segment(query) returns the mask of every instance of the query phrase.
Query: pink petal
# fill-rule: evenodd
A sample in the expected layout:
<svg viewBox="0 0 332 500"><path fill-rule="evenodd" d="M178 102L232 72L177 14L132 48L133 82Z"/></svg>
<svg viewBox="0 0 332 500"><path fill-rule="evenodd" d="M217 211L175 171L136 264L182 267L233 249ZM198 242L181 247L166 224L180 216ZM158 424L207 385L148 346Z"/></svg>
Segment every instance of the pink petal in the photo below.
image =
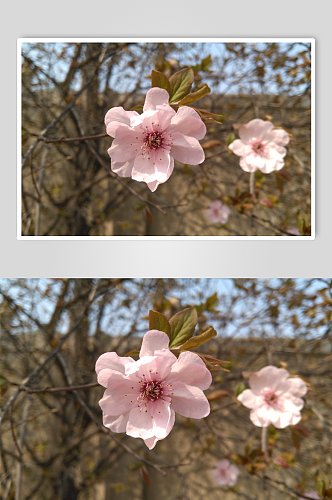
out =
<svg viewBox="0 0 332 500"><path fill-rule="evenodd" d="M111 122L107 125L106 129L106 133L112 137L117 138L131 131L131 130L130 126L124 124L119 122Z"/></svg>
<svg viewBox="0 0 332 500"><path fill-rule="evenodd" d="M156 109L157 109L158 113L157 118L158 122L157 122L160 127L163 131L167 129L170 125L173 118L174 116L175 118L176 113L172 107L167 104L163 104L165 105L157 105Z"/></svg>
<svg viewBox="0 0 332 500"><path fill-rule="evenodd" d="M212 377L210 371L206 367L204 363L197 354L190 352L182 352L177 360L172 367L171 372L167 380L168 383L178 380L186 384L197 387L204 390L209 388L212 382Z"/></svg>
<svg viewBox="0 0 332 500"><path fill-rule="evenodd" d="M278 385L278 384L289 376L289 372L287 370L280 368L279 370L277 367L269 365L261 369L261 370L250 375L249 379L249 383L250 387L254 393L259 395L263 389L269 389L274 390Z"/></svg>
<svg viewBox="0 0 332 500"><path fill-rule="evenodd" d="M137 181L142 182L152 182L156 180L157 168L152 155L145 154L145 156L139 154L134 161L134 166L132 172L132 178Z"/></svg>
<svg viewBox="0 0 332 500"><path fill-rule="evenodd" d="M155 110L158 105L168 104L169 100L169 95L167 91L163 89L156 87L151 89L147 92L143 109L143 113L144 112L148 110Z"/></svg>
<svg viewBox="0 0 332 500"><path fill-rule="evenodd" d="M253 119L249 123L245 125L241 125L239 128L239 137L244 143L248 144L253 137L259 140L263 138L267 133L273 129L273 123L259 119Z"/></svg>
<svg viewBox="0 0 332 500"><path fill-rule="evenodd" d="M289 378L278 385L278 390L282 390L284 392L288 392L292 394L293 396L300 397L304 396L307 392L307 387L305 383L302 379L298 378Z"/></svg>
<svg viewBox="0 0 332 500"><path fill-rule="evenodd" d="M99 404L105 414L110 415L119 415L130 411L136 401L139 394L139 388L138 379L134 381L126 378L119 373L117 378L114 374L108 381L108 387L105 392L103 397L99 402ZM134 386L134 389L130 388Z"/></svg>
<svg viewBox="0 0 332 500"><path fill-rule="evenodd" d="M132 178L136 180L151 183L155 181L162 183L167 181L174 169L174 159L169 155L168 151L162 149L151 151L150 155L145 152L144 156L141 154L135 158L134 165L132 172Z"/></svg>
<svg viewBox="0 0 332 500"><path fill-rule="evenodd" d="M156 178L159 183L161 183L166 182L172 173L174 169L174 161L173 157L167 155L167 157L165 154L164 161L162 156L162 161L160 161L158 152L155 152L154 156L156 165ZM158 160L159 158L159 162L158 164ZM167 165L167 161L168 159L168 163Z"/></svg>
<svg viewBox="0 0 332 500"><path fill-rule="evenodd" d="M256 169L262 169L266 166L265 165L266 160L262 157L253 153L249 154L251 155L246 156L246 162L249 166L256 167Z"/></svg>
<svg viewBox="0 0 332 500"><path fill-rule="evenodd" d="M236 139L229 145L229 149L235 154L239 156L244 156L246 152L246 145L241 141L242 140Z"/></svg>
<svg viewBox="0 0 332 500"><path fill-rule="evenodd" d="M157 106L157 110L151 110L147 111L140 116L140 121L138 118L135 122L135 126L139 126L140 130L145 132L147 128L151 133L151 131L156 129L165 131L165 130L171 122L171 120L175 113L173 109L167 105L162 106Z"/></svg>
<svg viewBox="0 0 332 500"><path fill-rule="evenodd" d="M118 162L112 161L111 164L111 168L113 172L114 172L121 177L131 177L134 164L134 160L130 160L126 162Z"/></svg>
<svg viewBox="0 0 332 500"><path fill-rule="evenodd" d="M261 397L254 394L252 390L248 389L245 389L237 398L244 406L251 409L257 407L257 405L261 403Z"/></svg>
<svg viewBox="0 0 332 500"><path fill-rule="evenodd" d="M173 142L171 151L171 155L175 159L183 163L192 165L196 165L204 162L205 158L204 152L202 148L196 138L190 137L177 133L172 134Z"/></svg>
<svg viewBox="0 0 332 500"><path fill-rule="evenodd" d="M178 381L174 381L173 387L174 394L171 396L172 400L171 404L174 411L185 417L198 419L206 417L210 412L210 407L207 399L201 389Z"/></svg>
<svg viewBox="0 0 332 500"><path fill-rule="evenodd" d="M129 357L120 357L114 352L108 352L101 355L98 359L96 363L95 368L97 374L102 370L107 369L111 369L120 372L124 374L125 372L125 366L130 363L134 363L133 359Z"/></svg>
<svg viewBox="0 0 332 500"><path fill-rule="evenodd" d="M172 118L170 126L168 130L170 133L177 132L182 134L186 136L190 136L195 138L199 140L204 138L206 134L206 127L197 112L192 108L185 106L179 108L175 116Z"/></svg>
<svg viewBox="0 0 332 500"><path fill-rule="evenodd" d="M269 160L265 160L265 165L260 169L262 173L270 174L271 172L277 170L277 160L275 159L271 159Z"/></svg>
<svg viewBox="0 0 332 500"><path fill-rule="evenodd" d="M133 437L139 437L145 439L150 438L154 436L160 439L166 438L167 432L167 426L171 416L171 411L169 403L165 402L163 403L159 402L148 403L147 406L137 407L132 409L129 414L129 418L127 426L127 434Z"/></svg>
<svg viewBox="0 0 332 500"><path fill-rule="evenodd" d="M265 427L269 425L271 423L268 421L264 418L262 418L257 415L257 411L256 409L252 409L250 413L250 419L254 425L258 426L259 427Z"/></svg>
<svg viewBox="0 0 332 500"><path fill-rule="evenodd" d="M135 365L135 369L138 368L137 375L142 379L149 380L153 379L164 380L169 374L171 370L172 366L177 360L176 356L167 349L161 350L155 350L155 356L141 356L140 360L136 361Z"/></svg>
<svg viewBox="0 0 332 500"><path fill-rule="evenodd" d="M157 191L156 190L160 183L157 181L151 181L153 182L148 182L147 184L148 188L152 191L151 192Z"/></svg>
<svg viewBox="0 0 332 500"><path fill-rule="evenodd" d="M289 142L289 136L285 130L281 129L273 129L275 130L269 132L264 136L264 140L266 140L270 142L272 142L281 146L286 146Z"/></svg>
<svg viewBox="0 0 332 500"><path fill-rule="evenodd" d="M134 158L140 153L140 149L143 142L137 139L136 140L137 134L134 130L129 132L113 140L112 146L108 149L108 153L112 160L118 162L125 162Z"/></svg>
<svg viewBox="0 0 332 500"><path fill-rule="evenodd" d="M276 145L270 145L270 147L268 149L268 155L267 155L269 159L282 159L287 154L287 150L284 147Z"/></svg>
<svg viewBox="0 0 332 500"><path fill-rule="evenodd" d="M129 416L129 412L128 412L118 416L113 416L104 414L103 417L103 425L108 428L112 431L117 433L126 432L126 428L128 421Z"/></svg>
<svg viewBox="0 0 332 500"><path fill-rule="evenodd" d="M244 171L249 172L254 172L258 169L257 166L253 165L249 165L246 160L246 157L241 157L239 162L240 166Z"/></svg>
<svg viewBox="0 0 332 500"><path fill-rule="evenodd" d="M169 338L167 334L163 332L156 330L150 330L144 335L140 352L139 356L153 356L155 350L168 349L169 343Z"/></svg>
<svg viewBox="0 0 332 500"><path fill-rule="evenodd" d="M169 421L167 425L166 432L166 436L169 434L174 425L175 419L175 413L171 408L171 415ZM144 441L146 445L150 450L153 449L159 439L157 437L154 437L146 439Z"/></svg>
<svg viewBox="0 0 332 500"><path fill-rule="evenodd" d="M134 111L126 111L121 107L113 107L106 113L105 118L105 122L106 128L110 122L117 122L125 124L130 126L130 118L136 116L138 116L138 113Z"/></svg>

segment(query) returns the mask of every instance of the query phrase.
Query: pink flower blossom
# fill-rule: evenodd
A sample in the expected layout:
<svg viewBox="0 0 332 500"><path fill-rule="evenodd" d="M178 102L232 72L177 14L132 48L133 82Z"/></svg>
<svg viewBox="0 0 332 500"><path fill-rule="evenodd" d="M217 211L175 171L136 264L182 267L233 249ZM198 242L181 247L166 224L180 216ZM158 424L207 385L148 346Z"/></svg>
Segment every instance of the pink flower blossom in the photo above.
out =
<svg viewBox="0 0 332 500"><path fill-rule="evenodd" d="M106 388L103 398L99 401L103 414L103 424L114 432L126 432L129 436L142 438L149 449L153 448L158 440L164 439L170 432L174 424L175 412L186 417L199 419L207 416L210 411L209 403L202 390L210 386L212 379L211 375L204 363L197 355L191 352L182 352L178 359L169 349L169 338L165 333L155 330L151 330L145 334L139 355L140 359L136 361L129 357L120 357L114 352L103 353L96 362L97 381Z"/></svg>
<svg viewBox="0 0 332 500"><path fill-rule="evenodd" d="M320 500L320 498L317 492L315 491L310 491L312 492L307 492L303 493L308 497L311 497L312 499L313 500ZM299 500L308 500L302 497L300 497Z"/></svg>
<svg viewBox="0 0 332 500"><path fill-rule="evenodd" d="M299 230L298 228L294 228L290 229L286 229L288 230L286 231L292 235L297 236L302 236L302 235ZM282 234L282 236L288 236L288 234Z"/></svg>
<svg viewBox="0 0 332 500"><path fill-rule="evenodd" d="M211 223L219 223L223 225L227 223L229 216L230 212L230 208L222 203L220 200L215 200L209 205L209 209L206 210L206 214L208 219Z"/></svg>
<svg viewBox="0 0 332 500"><path fill-rule="evenodd" d="M273 123L259 119L253 119L248 124L239 126L239 134L240 138L233 141L229 146L233 153L240 157L240 165L243 170L247 172L254 172L259 169L264 173L270 173L273 171L282 169L284 165L284 158L287 152L284 146L288 144L289 140L288 134L282 129L273 129Z"/></svg>
<svg viewBox="0 0 332 500"><path fill-rule="evenodd" d="M265 427L272 424L277 428L284 428L289 425L295 425L301 420L301 416L300 412L305 402L300 398L306 394L307 388L303 380L299 378L289 378L289 373L287 370L273 366L266 366L259 371L254 373L249 376L249 384L251 389L244 390L237 398L244 406L251 409L250 418L253 424L259 427Z"/></svg>
<svg viewBox="0 0 332 500"><path fill-rule="evenodd" d="M240 470L227 459L223 459L215 464L215 468L211 472L213 479L217 485L233 487L236 483Z"/></svg>
<svg viewBox="0 0 332 500"><path fill-rule="evenodd" d="M109 110L105 117L105 122L107 134L114 138L112 145L108 150L111 160L111 169L121 177L131 177L135 180L146 182L151 191L155 191L160 183L167 181L174 169L174 159L186 164L195 165L202 163L205 158L204 152L198 141L206 135L206 127L195 110L186 106L180 107L176 113L169 104L169 94L165 89L153 88L147 92L142 115L134 111L126 111L121 107L115 107Z"/></svg>

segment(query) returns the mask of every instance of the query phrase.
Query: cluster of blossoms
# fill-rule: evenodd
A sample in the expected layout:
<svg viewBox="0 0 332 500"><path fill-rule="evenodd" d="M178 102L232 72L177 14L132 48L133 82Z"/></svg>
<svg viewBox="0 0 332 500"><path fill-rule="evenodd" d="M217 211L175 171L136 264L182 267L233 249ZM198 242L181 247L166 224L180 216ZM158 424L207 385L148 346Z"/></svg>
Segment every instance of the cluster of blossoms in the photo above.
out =
<svg viewBox="0 0 332 500"><path fill-rule="evenodd" d="M140 360L136 361L129 357L120 357L114 352L105 353L99 357L96 363L96 369L98 382L107 389L99 403L103 413L103 424L114 432L125 432L129 435L136 438L142 438L149 449L153 449L157 441L163 439L170 433L175 421L175 412L186 417L199 419L207 416L210 412L210 407L203 391L209 387L212 381L211 374L200 357L191 352L182 352L178 359L169 349L169 338L163 331L151 330L144 336L139 356Z"/></svg>
<svg viewBox="0 0 332 500"><path fill-rule="evenodd" d="M132 177L133 180L146 182L151 191L155 191L159 184L166 182L174 170L174 159L186 164L195 165L202 163L205 158L204 152L198 141L206 135L206 127L194 109L186 106L180 107L176 113L169 104L169 95L167 91L158 87L150 89L147 93L142 115L134 111L126 111L121 107L115 107L109 110L105 117L106 133L114 138L112 145L107 151L111 159L111 169L121 177Z"/></svg>
<svg viewBox="0 0 332 500"><path fill-rule="evenodd" d="M229 145L229 149L235 154L240 157L240 165L243 170L247 172L254 172L257 170L267 174L282 169L284 165L284 158L287 152L284 146L288 144L289 140L288 134L283 129L274 129L273 123L259 119L253 119L245 125L239 126L239 135L240 139L236 139Z"/></svg>
<svg viewBox="0 0 332 500"><path fill-rule="evenodd" d="M251 374L249 378L250 389L244 390L237 398L244 406L251 409L250 418L253 424L259 427L266 427L271 424L278 428L284 428L287 426L296 424L301 420L301 416L300 412L304 404L302 397L306 394L307 388L303 380L298 378L288 378L290 374L287 370L273 366L266 366L259 371Z"/></svg>
<svg viewBox="0 0 332 500"><path fill-rule="evenodd" d="M211 373L197 354L187 351L181 352L178 358L169 350L169 337L163 331L151 330L144 335L138 361L128 357L120 357L114 352L103 353L97 360L96 369L98 382L107 389L99 403L103 413L103 424L114 432L124 432L135 438L142 438L149 449L153 449L158 440L164 439L170 433L175 421L175 412L185 417L198 419L206 417L210 412L209 403L202 390L208 389L212 381ZM305 383L300 378L290 378L287 370L273 366L266 366L259 371L251 374L249 378L250 389L246 389L238 396L238 400L245 406L251 409L250 418L253 424L259 427L266 427L271 424L278 428L297 424L301 418L300 412L304 404L302 398L307 390ZM232 487L236 484L240 470L225 458L216 463L210 474L217 485ZM309 493L313 499L318 498L315 493Z"/></svg>
<svg viewBox="0 0 332 500"><path fill-rule="evenodd" d="M223 205L223 203L219 200L215 200L210 204L208 209L206 211L206 215L208 219L211 223L218 223L223 225L227 223L230 213L230 209L227 205Z"/></svg>

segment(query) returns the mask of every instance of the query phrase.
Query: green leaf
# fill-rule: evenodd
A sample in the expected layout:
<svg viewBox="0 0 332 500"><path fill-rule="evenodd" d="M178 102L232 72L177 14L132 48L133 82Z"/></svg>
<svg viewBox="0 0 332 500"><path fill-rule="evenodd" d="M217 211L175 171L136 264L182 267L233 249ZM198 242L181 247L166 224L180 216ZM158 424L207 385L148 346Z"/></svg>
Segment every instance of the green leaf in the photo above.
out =
<svg viewBox="0 0 332 500"><path fill-rule="evenodd" d="M209 54L208 56L201 61L201 70L204 71L208 71L212 63L211 55Z"/></svg>
<svg viewBox="0 0 332 500"><path fill-rule="evenodd" d="M214 311L218 303L218 296L216 291L214 294L207 298L205 305L205 309L208 311Z"/></svg>
<svg viewBox="0 0 332 500"><path fill-rule="evenodd" d="M151 77L151 83L152 87L156 87L164 89L170 94L170 83L167 77L162 73L158 71L152 70Z"/></svg>
<svg viewBox="0 0 332 500"><path fill-rule="evenodd" d="M162 314L156 311L150 310L149 313L149 330L156 330L161 331L166 333L171 340L171 327L169 322L166 317Z"/></svg>
<svg viewBox="0 0 332 500"><path fill-rule="evenodd" d="M190 94L189 94L182 99L178 103L179 106L187 105L192 103L200 99L211 92L211 90L206 83L199 90Z"/></svg>
<svg viewBox="0 0 332 500"><path fill-rule="evenodd" d="M227 146L229 146L236 138L234 133L232 133L228 135L227 140Z"/></svg>
<svg viewBox="0 0 332 500"><path fill-rule="evenodd" d="M242 393L245 389L246 388L243 382L238 383L235 389L235 395L236 397Z"/></svg>
<svg viewBox="0 0 332 500"><path fill-rule="evenodd" d="M194 333L195 327L198 321L198 317L197 312L195 308L191 307L179 312L172 317L169 322L171 327L171 342L170 347L176 347L181 345L185 343L188 339L192 337Z"/></svg>
<svg viewBox="0 0 332 500"><path fill-rule="evenodd" d="M217 335L217 333L211 325L208 329L201 334L193 337L188 340L181 346L181 350L184 351L186 350L190 350L201 345Z"/></svg>
<svg viewBox="0 0 332 500"><path fill-rule="evenodd" d="M174 103L179 101L189 94L192 84L194 80L194 73L192 68L185 68L171 76L169 80L170 86L170 103Z"/></svg>

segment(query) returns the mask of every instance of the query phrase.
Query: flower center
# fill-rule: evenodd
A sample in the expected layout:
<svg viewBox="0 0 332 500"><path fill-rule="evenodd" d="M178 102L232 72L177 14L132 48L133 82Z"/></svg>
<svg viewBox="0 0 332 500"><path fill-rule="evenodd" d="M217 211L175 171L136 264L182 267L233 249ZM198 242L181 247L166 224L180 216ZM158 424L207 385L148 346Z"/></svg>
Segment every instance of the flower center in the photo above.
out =
<svg viewBox="0 0 332 500"><path fill-rule="evenodd" d="M264 395L264 399L265 401L269 406L276 407L278 403L278 397L274 392L270 391Z"/></svg>
<svg viewBox="0 0 332 500"><path fill-rule="evenodd" d="M145 137L145 141L144 142L147 147L151 149L157 149L163 145L164 139L160 132L153 132L151 133L147 133Z"/></svg>
<svg viewBox="0 0 332 500"><path fill-rule="evenodd" d="M162 153L169 152L171 151L172 140L172 136L161 129L159 124L153 122L150 127L146 126L146 130L143 132L143 142L141 146L141 153L144 159L162 160Z"/></svg>
<svg viewBox="0 0 332 500"><path fill-rule="evenodd" d="M145 399L150 401L154 401L159 399L163 394L163 386L160 382L156 381L153 381L149 382L145 382L141 388L140 397L141 399Z"/></svg>
<svg viewBox="0 0 332 500"><path fill-rule="evenodd" d="M254 153L258 154L260 157L264 152L264 145L259 141L255 141L252 145L252 149Z"/></svg>
<svg viewBox="0 0 332 500"><path fill-rule="evenodd" d="M168 384L165 380L162 380L160 376L158 381L157 377L158 373L153 374L149 371L149 375L147 378L144 374L139 382L140 386L140 392L137 398L137 402L139 403L139 407L142 405L146 406L149 402L153 403L159 400L163 401L172 402L170 397L173 393L172 384Z"/></svg>

